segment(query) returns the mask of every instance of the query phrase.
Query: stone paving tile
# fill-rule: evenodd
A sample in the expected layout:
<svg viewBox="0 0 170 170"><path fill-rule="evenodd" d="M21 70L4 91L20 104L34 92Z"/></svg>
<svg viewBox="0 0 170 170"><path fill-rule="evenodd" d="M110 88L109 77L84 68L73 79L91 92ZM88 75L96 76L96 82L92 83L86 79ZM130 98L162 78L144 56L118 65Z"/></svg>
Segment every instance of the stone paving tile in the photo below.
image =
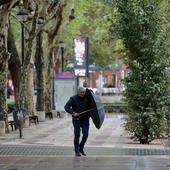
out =
<svg viewBox="0 0 170 170"><path fill-rule="evenodd" d="M14 131L9 134L8 134L1 140L0 138L0 144L13 144L20 145L18 144L26 145L24 144L40 145L63 146L68 146L73 147L73 128L71 120L70 116L69 118L63 119L58 119L56 118L52 120L47 120L44 122L40 122L39 126L34 124L27 128L23 128L23 137L21 140L19 137L19 133L18 131ZM106 117L101 129L97 130L91 120L89 137L87 142L86 147L97 147L120 148L127 148L132 149L130 148L157 149L165 149L165 146L158 140L153 141L151 144L147 145L141 145L137 142L132 141L124 130L123 126L124 122L123 115L114 115L112 116Z"/></svg>
<svg viewBox="0 0 170 170"><path fill-rule="evenodd" d="M81 157L79 158L71 156L57 157L45 157L47 156L41 157L43 156L35 157L22 157L10 156L10 159L7 157L4 158L4 162L0 162L0 169L3 170L35 170L67 170L78 170L83 169L81 170L91 169L108 170L106 169L113 170L169 170L170 157L166 156L152 157L145 157L123 156L119 157L115 156L107 157L109 156L103 157L105 156L95 157L97 156L91 157Z"/></svg>
<svg viewBox="0 0 170 170"><path fill-rule="evenodd" d="M6 135L6 139L0 140L0 144L35 144L44 145L69 146L73 146L73 128L70 116L69 118L63 119L58 119L56 118L52 120L47 120L44 122L40 122L40 124L38 125L31 125L30 127L26 128L23 129L23 139L19 139L19 133L18 131L14 131L9 134ZM161 141L155 141L153 142L149 145L139 145L139 143L132 141L124 130L123 126L124 122L123 115L115 115L111 117L106 117L104 122L100 130L96 129L93 124L91 120L90 124L90 128L88 141L86 146L95 146L108 147L137 148L164 148L164 146L159 142Z"/></svg>
<svg viewBox="0 0 170 170"><path fill-rule="evenodd" d="M75 158L73 155L73 128L70 117L66 119L59 119L47 120L37 125L32 125L29 127L23 129L23 139L19 139L19 135L18 131L14 131L2 138L0 138L0 144L5 144L0 146L0 170L74 170L113 170L170 170L170 152L168 148L163 145L158 139L147 145L140 145L139 143L132 141L124 130L123 125L124 122L123 115L118 115L110 116L107 115L105 120L100 130L96 129L91 121L89 138L85 149L89 156L87 157ZM144 157L143 155L149 155Z"/></svg>
<svg viewBox="0 0 170 170"><path fill-rule="evenodd" d="M51 156L66 155L73 155L74 153L74 151L73 146L63 146L43 145L0 145L0 155L4 156L7 155L29 155L47 155ZM99 155L97 156L107 155L111 156L112 155L134 155L138 156L147 155L170 155L170 149L154 149L134 148L121 148L115 147L117 148L101 147L86 147L85 150L85 152L87 152L89 156L92 155Z"/></svg>
<svg viewBox="0 0 170 170"><path fill-rule="evenodd" d="M96 167L97 169L100 167L109 167L116 166L120 165L126 167L126 166L133 167L135 166L136 162L134 158L132 158L124 157L123 159L115 157L84 157L78 158L71 156L73 157L69 157L65 156L66 157L19 157L15 158L16 159L14 163L13 161L11 162L8 158L8 162L0 162L0 165L4 165L11 167L12 165L17 166L21 166L23 167L30 166L34 165L34 167L56 167ZM14 157L9 157L13 160L14 158Z"/></svg>
<svg viewBox="0 0 170 170"><path fill-rule="evenodd" d="M129 170L133 170L135 169L130 167L119 165L115 166L108 166L110 167L106 166L108 167L104 166L97 167L95 166L96 167L84 166L74 166L72 167L68 166L70 167L63 166L65 167L61 166L54 167L50 166L51 167L47 166L31 166L33 167L25 166L27 167L19 166L14 166L16 167L11 166L13 167L9 166L8 167L1 169L4 170L74 170L72 169L77 170L125 170L123 169Z"/></svg>

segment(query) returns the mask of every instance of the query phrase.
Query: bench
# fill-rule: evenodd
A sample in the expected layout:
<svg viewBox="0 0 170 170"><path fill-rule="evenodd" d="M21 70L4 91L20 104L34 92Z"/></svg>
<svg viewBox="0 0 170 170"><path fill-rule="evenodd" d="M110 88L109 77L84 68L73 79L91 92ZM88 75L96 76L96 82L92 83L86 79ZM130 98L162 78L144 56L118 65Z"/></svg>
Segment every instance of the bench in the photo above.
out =
<svg viewBox="0 0 170 170"><path fill-rule="evenodd" d="M8 121L9 125L11 126L11 130L14 131L14 128L16 131L17 128L16 123L13 121Z"/></svg>
<svg viewBox="0 0 170 170"><path fill-rule="evenodd" d="M16 131L17 128L16 123L13 119L13 116L12 115L8 115L8 123L10 127L11 125L11 129L13 132L15 128Z"/></svg>
<svg viewBox="0 0 170 170"><path fill-rule="evenodd" d="M45 115L46 118L53 119L53 113L51 112L46 112Z"/></svg>
<svg viewBox="0 0 170 170"><path fill-rule="evenodd" d="M34 125L39 124L39 120L37 115L32 115L30 116L29 117L29 124L30 126L32 122L33 123L36 124Z"/></svg>

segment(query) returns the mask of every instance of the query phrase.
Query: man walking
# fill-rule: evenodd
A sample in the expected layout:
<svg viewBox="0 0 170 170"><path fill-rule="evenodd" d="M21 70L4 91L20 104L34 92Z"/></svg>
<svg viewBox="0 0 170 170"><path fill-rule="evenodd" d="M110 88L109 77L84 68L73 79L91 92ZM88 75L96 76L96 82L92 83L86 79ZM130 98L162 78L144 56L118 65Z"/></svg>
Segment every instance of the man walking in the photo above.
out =
<svg viewBox="0 0 170 170"><path fill-rule="evenodd" d="M70 113L72 116L72 121L74 129L74 144L75 156L82 156L80 155L86 156L86 154L84 151L84 146L87 140L89 131L89 120L90 114L87 112L86 112L82 114L80 113L89 109L89 103L85 95L85 88L83 87L79 87L78 90L78 94L75 95L71 97L70 98L66 104L64 108L65 108L66 112ZM82 131L82 136L83 134L81 141L80 140L80 134Z"/></svg>

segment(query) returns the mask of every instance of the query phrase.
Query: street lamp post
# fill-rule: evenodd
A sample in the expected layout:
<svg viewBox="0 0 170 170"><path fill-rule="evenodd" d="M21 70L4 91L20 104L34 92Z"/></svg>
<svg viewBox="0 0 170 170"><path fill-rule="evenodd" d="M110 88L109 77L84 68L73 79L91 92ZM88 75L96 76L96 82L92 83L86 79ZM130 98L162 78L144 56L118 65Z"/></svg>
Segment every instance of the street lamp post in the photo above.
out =
<svg viewBox="0 0 170 170"><path fill-rule="evenodd" d="M25 32L24 27L24 23L26 19L29 14L27 10L26 9L22 9L16 14L21 17L22 21L21 26L21 62L23 66L24 60L24 46L25 42L24 37L25 33L24 30Z"/></svg>
<svg viewBox="0 0 170 170"><path fill-rule="evenodd" d="M22 9L16 14L21 17L22 21L21 26L21 62L23 67L24 61L24 57L25 59L24 52L25 45L24 34L25 36L24 27L24 22L25 22L27 17L29 14L27 10L26 9ZM19 135L21 139L22 137L22 126L24 122L25 114L25 113L24 109L19 107L15 113L15 116L13 116L17 118L17 122L19 129Z"/></svg>
<svg viewBox="0 0 170 170"><path fill-rule="evenodd" d="M65 45L63 41L59 41L59 46L61 50L61 67L63 69L61 69L63 73L64 69L64 53Z"/></svg>

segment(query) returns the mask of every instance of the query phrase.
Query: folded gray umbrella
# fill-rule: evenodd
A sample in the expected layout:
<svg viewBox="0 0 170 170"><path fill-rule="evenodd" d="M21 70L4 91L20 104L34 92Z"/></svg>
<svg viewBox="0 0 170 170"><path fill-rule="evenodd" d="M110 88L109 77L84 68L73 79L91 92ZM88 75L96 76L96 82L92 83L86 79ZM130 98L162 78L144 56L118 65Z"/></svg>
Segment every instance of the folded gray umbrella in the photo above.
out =
<svg viewBox="0 0 170 170"><path fill-rule="evenodd" d="M88 99L90 103L90 108L92 109L89 109L90 114L94 124L97 129L101 129L100 128L104 120L105 114L104 107L102 102L99 96L94 94L92 91L87 88L86 90L86 94L87 98Z"/></svg>

